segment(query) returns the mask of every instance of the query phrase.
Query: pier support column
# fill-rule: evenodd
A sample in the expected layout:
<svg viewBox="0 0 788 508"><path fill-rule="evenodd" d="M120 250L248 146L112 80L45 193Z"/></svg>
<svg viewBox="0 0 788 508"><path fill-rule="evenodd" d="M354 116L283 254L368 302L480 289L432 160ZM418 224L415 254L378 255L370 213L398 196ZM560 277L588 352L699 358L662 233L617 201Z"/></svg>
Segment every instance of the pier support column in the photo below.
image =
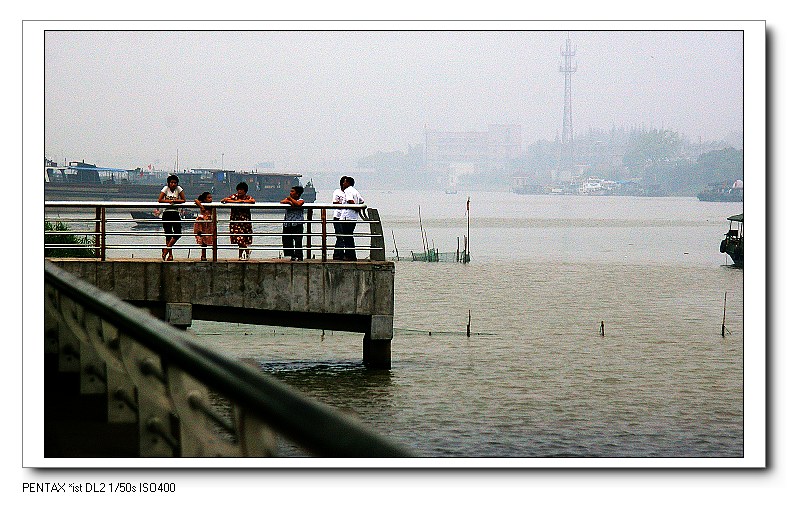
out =
<svg viewBox="0 0 788 508"><path fill-rule="evenodd" d="M370 329L365 333L363 341L363 362L367 367L381 369L391 369L391 341L393 337L393 316L389 315L372 315L370 322Z"/></svg>
<svg viewBox="0 0 788 508"><path fill-rule="evenodd" d="M192 325L192 303L166 303L165 320L168 323L179 328L185 329Z"/></svg>

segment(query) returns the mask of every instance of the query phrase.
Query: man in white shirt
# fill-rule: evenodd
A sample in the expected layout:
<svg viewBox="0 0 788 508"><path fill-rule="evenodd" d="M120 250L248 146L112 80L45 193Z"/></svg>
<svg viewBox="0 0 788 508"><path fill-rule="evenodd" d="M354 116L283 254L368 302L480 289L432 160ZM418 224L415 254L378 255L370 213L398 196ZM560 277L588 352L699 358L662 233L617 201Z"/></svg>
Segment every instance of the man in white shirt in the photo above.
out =
<svg viewBox="0 0 788 508"><path fill-rule="evenodd" d="M358 217L358 211L354 209L343 209L340 220L341 230L344 235L344 254L343 259L353 261L357 259L353 235ZM344 191L345 203L350 204L363 204L364 200L360 194L354 187L354 179L349 176L344 176L340 182L341 187Z"/></svg>
<svg viewBox="0 0 788 508"><path fill-rule="evenodd" d="M343 260L345 252L344 249L345 244L344 237L340 236L342 233L342 224L340 221L344 210L338 208L334 210L333 219L333 225L336 236L336 241L333 253L333 260ZM335 204L345 204L344 182L347 177L343 175L340 179L340 187L334 190L332 202Z"/></svg>

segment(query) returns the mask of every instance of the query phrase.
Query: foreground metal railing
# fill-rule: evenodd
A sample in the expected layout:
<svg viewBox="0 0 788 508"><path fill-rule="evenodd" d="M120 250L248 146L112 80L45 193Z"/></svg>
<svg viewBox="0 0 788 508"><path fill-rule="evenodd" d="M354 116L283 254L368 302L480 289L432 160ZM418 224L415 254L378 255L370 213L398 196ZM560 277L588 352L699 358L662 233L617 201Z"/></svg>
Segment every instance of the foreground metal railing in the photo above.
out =
<svg viewBox="0 0 788 508"><path fill-rule="evenodd" d="M359 212L360 218L353 236L355 243L353 250L358 258L367 251L370 260L385 261L385 243L382 225L378 210L362 205L339 205L319 203L304 204L303 235L283 235L284 212L291 206L277 203L226 204L216 202L203 205L212 212L210 241L207 250L212 260L235 257L237 245L231 244L229 209L234 208L249 208L252 213L252 242L248 249L259 257L276 257L283 251L282 236L302 236L305 259L332 259L337 238L346 238L351 235L335 232L332 217L335 209L353 209ZM165 245L164 221L150 213L163 209L164 204L152 202L55 201L45 201L45 222L64 225L66 229L45 231L45 249L66 252L68 257L86 257L104 260L114 251L121 257L130 252L140 257L154 257ZM173 247L179 258L197 256L202 247L196 244L193 231L196 218L183 218L179 221L182 231L179 240ZM199 208L191 202L174 206L180 210L194 212ZM62 241L64 235L71 235L87 241L79 243ZM148 211L147 215L134 217L134 213Z"/></svg>
<svg viewBox="0 0 788 508"><path fill-rule="evenodd" d="M411 451L368 429L359 421L326 405L308 398L285 384L251 367L193 342L190 333L171 326L45 261L45 336L47 353L57 353L60 371L79 372L81 394L103 394L107 398L107 423L136 423L139 433L139 456L144 457L267 457L277 455L277 437L281 437L314 455L332 457L413 457ZM231 402L230 411L220 412L211 403L211 393L217 393Z"/></svg>

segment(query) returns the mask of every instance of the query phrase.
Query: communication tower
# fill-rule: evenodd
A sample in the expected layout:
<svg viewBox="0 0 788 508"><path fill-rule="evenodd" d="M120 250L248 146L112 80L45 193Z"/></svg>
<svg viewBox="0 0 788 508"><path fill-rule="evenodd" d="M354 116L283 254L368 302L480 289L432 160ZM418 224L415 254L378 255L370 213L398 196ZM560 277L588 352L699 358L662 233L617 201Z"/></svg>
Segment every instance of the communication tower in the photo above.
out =
<svg viewBox="0 0 788 508"><path fill-rule="evenodd" d="M575 50L572 46L569 32L567 32L567 37L564 48L560 51L563 58L563 65L560 66L560 72L564 74L565 85L564 92L563 127L561 143L560 162L560 168L563 170L572 170L574 166L574 147L572 117L572 74L577 71L577 67L573 60L575 54Z"/></svg>

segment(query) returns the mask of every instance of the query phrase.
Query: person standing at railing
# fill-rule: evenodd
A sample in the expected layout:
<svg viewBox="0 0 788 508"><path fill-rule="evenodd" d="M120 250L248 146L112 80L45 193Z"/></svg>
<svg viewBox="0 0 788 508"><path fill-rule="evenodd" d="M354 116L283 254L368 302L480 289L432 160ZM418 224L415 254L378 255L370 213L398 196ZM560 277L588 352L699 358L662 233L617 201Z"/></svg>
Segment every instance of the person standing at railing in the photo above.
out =
<svg viewBox="0 0 788 508"><path fill-rule="evenodd" d="M344 260L356 261L357 257L355 249L355 244L353 236L359 213L354 209L343 209L340 222L342 225L341 229L344 235ZM360 194L354 187L354 178L345 175L343 188L345 196L345 204L363 204L364 200Z"/></svg>
<svg viewBox="0 0 788 508"><path fill-rule="evenodd" d="M230 242L238 245L239 253L239 259L249 259L250 253L248 246L252 244L253 239L252 236L253 230L251 220L251 209L247 207L232 207L230 213ZM246 182L239 182L236 187L236 193L221 200L221 203L238 203L255 204L255 199L248 194L248 186Z"/></svg>
<svg viewBox="0 0 788 508"><path fill-rule="evenodd" d="M303 232L303 208L304 200L300 198L304 190L303 186L295 186L291 188L289 196L280 201L280 203L292 205L285 212L282 238L284 257L290 257L290 261L303 261L303 252L302 248Z"/></svg>
<svg viewBox="0 0 788 508"><path fill-rule="evenodd" d="M167 185L163 187L158 198L158 202L168 204L161 215L165 232L166 248L162 249L162 260L173 260L172 248L180 237L182 231L179 210L173 205L181 203L185 203L185 196L183 188L179 186L179 178L175 175L170 175L167 179Z"/></svg>
<svg viewBox="0 0 788 508"><path fill-rule="evenodd" d="M195 220L194 227L194 231L197 244L201 247L201 260L207 260L207 247L213 245L214 241L215 226L212 219L212 211L204 207L203 204L212 202L212 194L209 192L203 192L194 202L199 208L199 213Z"/></svg>
<svg viewBox="0 0 788 508"><path fill-rule="evenodd" d="M343 211L342 209L335 209L333 216L333 224L336 240L333 255L333 260L344 260L344 249L345 243L342 234L342 223L340 222ZM344 188L346 176L342 176L340 179L340 187L334 190L332 202L334 204L345 204L345 199Z"/></svg>

